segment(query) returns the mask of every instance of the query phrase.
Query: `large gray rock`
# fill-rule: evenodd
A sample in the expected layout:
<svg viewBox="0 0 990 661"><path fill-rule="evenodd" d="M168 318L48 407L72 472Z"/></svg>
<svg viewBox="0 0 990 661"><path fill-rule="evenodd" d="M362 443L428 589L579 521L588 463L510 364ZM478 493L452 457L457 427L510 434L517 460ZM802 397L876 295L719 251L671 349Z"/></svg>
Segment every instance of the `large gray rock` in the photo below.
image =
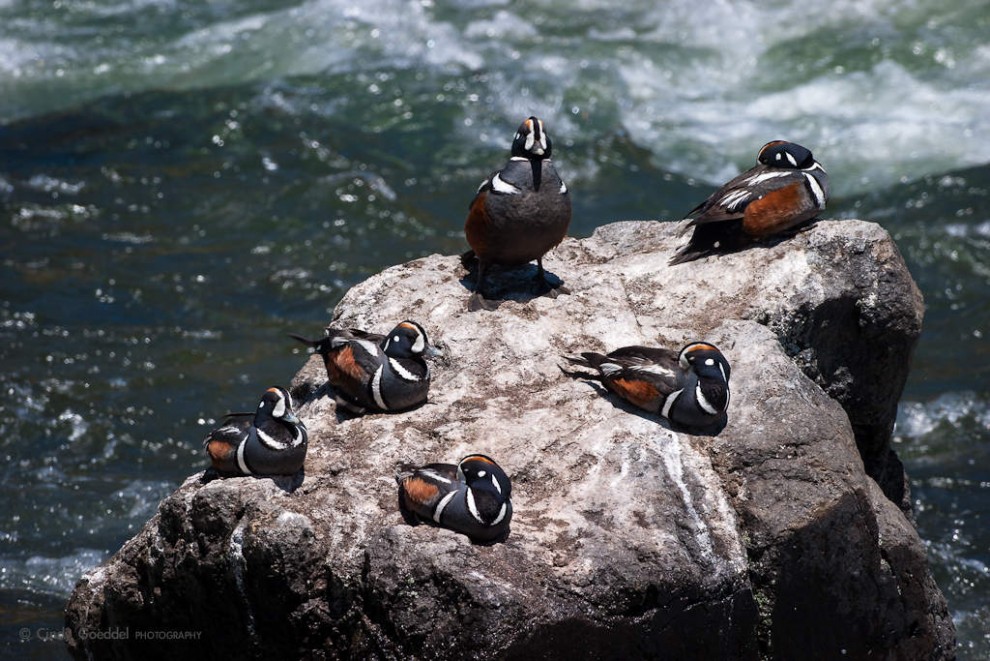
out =
<svg viewBox="0 0 990 661"><path fill-rule="evenodd" d="M420 320L447 355L437 364L429 404L406 414L337 418L319 358L311 357L291 384L311 436L304 480L189 478L120 552L81 581L67 607L70 649L75 655L165 657L192 653L228 656L431 658L952 658L954 630L916 532L901 509L904 477L890 452L889 432L923 314L921 299L890 237L875 224L826 221L786 242L671 268L666 261L681 240L672 224L627 221L602 227L590 239L565 241L545 262L573 293L555 298L516 295L495 312L467 313L463 270L456 257L435 255L386 270L351 290L338 306L333 324L385 331L404 317ZM561 375L559 354L649 343L677 348L695 338L715 342L733 364L728 425L716 438L675 433L659 420L603 394L597 385ZM399 462L455 461L472 451L492 455L513 478L514 521L506 543L479 547L449 530L404 524L396 506L395 468ZM145 644L137 633L164 630L203 632L197 639ZM127 640L99 640L92 633L126 626ZM531 278L531 269L502 275L502 283ZM882 479L892 501L863 468Z"/></svg>

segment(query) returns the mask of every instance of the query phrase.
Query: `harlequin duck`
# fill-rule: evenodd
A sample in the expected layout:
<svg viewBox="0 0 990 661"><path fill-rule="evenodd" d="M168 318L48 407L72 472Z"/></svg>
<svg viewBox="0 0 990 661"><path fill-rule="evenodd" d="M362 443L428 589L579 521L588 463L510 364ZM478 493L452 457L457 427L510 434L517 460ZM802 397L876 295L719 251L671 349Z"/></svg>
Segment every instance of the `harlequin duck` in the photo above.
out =
<svg viewBox="0 0 990 661"><path fill-rule="evenodd" d="M560 369L568 376L599 381L610 390L638 407L668 419L672 425L691 430L720 429L725 426L730 395L729 388L730 366L721 352L713 345L703 342L691 342L678 353L668 349L633 346L620 348L605 355L587 351L579 357L564 356L570 363L597 370L597 375Z"/></svg>
<svg viewBox="0 0 990 661"><path fill-rule="evenodd" d="M386 336L355 329L343 330L326 329L326 337L320 340L311 340L291 333L292 337L310 346L323 357L330 384L334 390L336 403L358 416L369 411L397 412L412 408L426 401L432 373L424 358L441 355L429 342L426 332L420 324L407 320L400 323Z"/></svg>
<svg viewBox="0 0 990 661"><path fill-rule="evenodd" d="M224 424L211 432L204 440L204 446L214 468L223 475L293 475L302 468L307 450L307 430L303 423L293 412L293 404L290 394L282 387L271 387L265 391L255 412L227 414Z"/></svg>
<svg viewBox="0 0 990 661"><path fill-rule="evenodd" d="M504 471L490 457L479 454L465 456L456 466L451 464L431 464L420 467L403 465L396 477L399 487L399 507L404 519L411 525L426 521L466 535L473 541L483 543L496 541L507 536L512 516L511 483Z"/></svg>
<svg viewBox="0 0 990 661"><path fill-rule="evenodd" d="M472 249L462 259L467 266L477 256L478 270L475 291L469 302L469 310L494 309L497 305L485 300L485 277L491 265L517 266L537 260L537 285L545 291L554 291L545 278L542 257L565 238L571 218L571 200L567 189L551 161L552 145L542 120L530 116L520 126L513 140L510 161L483 181L470 205L465 225L466 238Z"/></svg>
<svg viewBox="0 0 990 661"><path fill-rule="evenodd" d="M798 144L778 140L767 143L760 149L756 166L734 178L689 212L688 217L694 216L688 225L695 228L690 241L676 253L669 263L676 264L720 253L731 252L757 240L787 232L812 219L824 210L829 194L828 175L809 150Z"/></svg>

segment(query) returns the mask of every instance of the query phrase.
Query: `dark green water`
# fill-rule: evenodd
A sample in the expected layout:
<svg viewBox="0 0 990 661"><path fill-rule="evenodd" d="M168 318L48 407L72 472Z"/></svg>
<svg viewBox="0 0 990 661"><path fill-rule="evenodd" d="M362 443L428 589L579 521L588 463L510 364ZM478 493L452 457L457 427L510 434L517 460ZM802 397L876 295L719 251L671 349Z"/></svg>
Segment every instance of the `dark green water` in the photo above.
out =
<svg viewBox="0 0 990 661"><path fill-rule="evenodd" d="M959 630L961 659L990 657L990 347L990 169L989 14L980 2L834 3L818 11L799 3L704 5L697 3L536 3L525 8L506 1L300 2L65 1L0 3L0 436L0 650L17 657L58 658L62 606L79 576L118 549L183 478L204 467L200 439L225 411L253 407L265 386L288 381L305 359L283 333L318 333L344 290L386 266L432 252L460 253L465 208L481 178L504 159L517 122L533 112L544 117L555 141L555 159L575 198L574 236L614 219L679 217L725 178L750 165L760 144L782 136L808 145L829 170L835 192L827 216L877 220L894 235L927 299L927 316L898 423L897 448L910 471L919 527Z"/></svg>

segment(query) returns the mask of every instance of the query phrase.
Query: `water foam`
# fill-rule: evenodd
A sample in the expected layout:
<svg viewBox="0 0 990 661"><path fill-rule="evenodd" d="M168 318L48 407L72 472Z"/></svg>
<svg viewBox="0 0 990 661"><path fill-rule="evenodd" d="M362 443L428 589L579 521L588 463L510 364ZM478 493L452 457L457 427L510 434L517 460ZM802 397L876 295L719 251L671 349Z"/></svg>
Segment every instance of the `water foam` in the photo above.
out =
<svg viewBox="0 0 990 661"><path fill-rule="evenodd" d="M120 37L95 49L78 43L79 27L108 20L96 4L75 8L71 23L61 25L49 16L16 15L0 33L0 115L23 116L50 111L102 95L158 89L190 89L311 76L395 71L414 72L423 85L449 75L465 81L465 99L446 95L461 106L467 134L502 141L504 127L533 112L548 117L558 137L576 141L622 132L655 155L658 167L718 183L752 163L762 142L781 137L808 144L832 171L836 193L843 194L985 161L990 145L990 93L982 83L990 73L990 53L972 20L981 11L972 1L925 2L907 12L899 3L877 0L816 7L801 3L698 2L679 0L661 6L642 0L618 7L604 1L550 2L522 13L506 3L463 0L439 6L430 1L374 0L357 4L339 0L312 0L301 5L221 18L179 4L156 11L178 13L181 32L154 34L137 17L148 3L135 1L116 8ZM339 90L358 99L375 92L370 89Z"/></svg>
<svg viewBox="0 0 990 661"><path fill-rule="evenodd" d="M83 548L69 555L58 557L35 555L25 558L6 556L0 556L0 589L7 590L21 589L35 593L61 597L68 594L82 575L105 560L107 553L93 549Z"/></svg>

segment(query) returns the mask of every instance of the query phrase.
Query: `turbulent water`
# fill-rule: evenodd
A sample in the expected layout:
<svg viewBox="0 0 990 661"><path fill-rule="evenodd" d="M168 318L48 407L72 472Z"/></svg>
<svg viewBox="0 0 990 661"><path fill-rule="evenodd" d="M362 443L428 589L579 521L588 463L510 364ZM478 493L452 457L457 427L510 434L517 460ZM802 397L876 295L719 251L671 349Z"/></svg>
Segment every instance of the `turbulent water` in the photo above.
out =
<svg viewBox="0 0 990 661"><path fill-rule="evenodd" d="M984 2L956 0L743 3L555 0L522 4L499 0L312 2L149 0L0 0L0 410L0 650L17 656L58 657L63 602L81 574L119 548L183 478L205 466L199 440L224 412L252 407L266 386L287 381L304 360L283 333L318 334L344 290L383 267L431 252L460 252L465 208L479 180L505 158L513 130L527 114L543 116L555 141L555 159L575 198L575 236L618 218L678 218L717 183L751 164L764 141L785 137L810 147L830 171L834 194L828 215L879 221L893 233L927 299L925 329L901 409L895 446L909 468L919 527L959 631L961 659L990 657L990 351L984 334L990 331L990 90L990 15Z"/></svg>

